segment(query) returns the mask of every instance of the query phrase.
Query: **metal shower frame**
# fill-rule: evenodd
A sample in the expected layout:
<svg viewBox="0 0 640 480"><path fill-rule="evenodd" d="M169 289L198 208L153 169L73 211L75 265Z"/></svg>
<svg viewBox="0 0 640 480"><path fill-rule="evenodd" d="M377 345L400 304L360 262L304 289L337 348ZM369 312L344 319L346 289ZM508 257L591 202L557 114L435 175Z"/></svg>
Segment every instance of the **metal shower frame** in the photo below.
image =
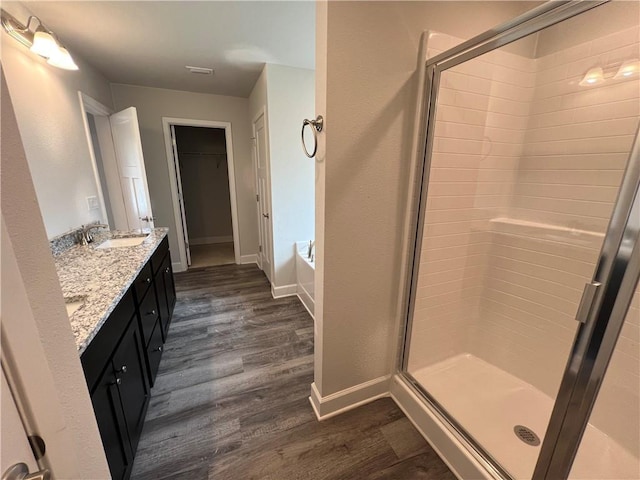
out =
<svg viewBox="0 0 640 480"><path fill-rule="evenodd" d="M622 327L640 275L640 132L637 132L592 281L587 284L577 313L578 327L533 475L534 480L568 478L585 429ZM422 179L419 189L419 208L412 224L412 243L408 256L413 259L407 284L406 313L403 335L404 341L399 360L399 374L412 389L423 398L432 411L468 449L484 468L496 478L513 479L510 475L446 410L438 401L411 376L407 369L421 249L434 136L440 77L443 71L606 3L611 0L571 0L567 1L550 1L526 13L473 38L426 61L425 92L421 130L422 134L417 178Z"/></svg>

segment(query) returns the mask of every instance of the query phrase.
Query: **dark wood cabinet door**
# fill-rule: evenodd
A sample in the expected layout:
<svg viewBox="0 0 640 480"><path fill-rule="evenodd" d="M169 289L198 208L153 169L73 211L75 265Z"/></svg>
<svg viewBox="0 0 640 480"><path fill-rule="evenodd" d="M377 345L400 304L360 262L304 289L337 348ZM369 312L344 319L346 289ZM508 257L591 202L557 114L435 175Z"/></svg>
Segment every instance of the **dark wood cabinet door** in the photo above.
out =
<svg viewBox="0 0 640 480"><path fill-rule="evenodd" d="M114 480L120 480L128 478L133 462L133 457L118 389L116 383L116 377L109 366L97 383L91 398L111 475Z"/></svg>
<svg viewBox="0 0 640 480"><path fill-rule="evenodd" d="M166 342L166 334L171 317L171 312L168 305L167 294L165 286L164 273L164 269L160 269L156 274L154 282L157 296L157 300L159 311L160 322L162 335L163 338Z"/></svg>
<svg viewBox="0 0 640 480"><path fill-rule="evenodd" d="M162 273L164 282L165 293L168 311L168 318L165 324L163 326L164 328L165 340L173 312L176 300L176 294L173 274L171 262L170 252L165 258L162 269Z"/></svg>
<svg viewBox="0 0 640 480"><path fill-rule="evenodd" d="M158 321L150 341L147 347L147 355L150 381L152 386L154 385L163 351L162 324Z"/></svg>
<svg viewBox="0 0 640 480"><path fill-rule="evenodd" d="M145 355L142 336L139 329L138 322L134 320L130 323L113 355L112 362L114 374L119 381L118 388L132 452L135 454L150 397L150 389L147 376Z"/></svg>

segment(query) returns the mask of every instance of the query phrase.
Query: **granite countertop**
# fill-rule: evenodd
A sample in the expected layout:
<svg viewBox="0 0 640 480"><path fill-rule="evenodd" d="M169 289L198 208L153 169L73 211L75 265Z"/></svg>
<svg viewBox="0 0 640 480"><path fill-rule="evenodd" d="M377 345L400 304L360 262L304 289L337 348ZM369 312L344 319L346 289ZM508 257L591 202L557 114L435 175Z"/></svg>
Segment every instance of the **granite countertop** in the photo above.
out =
<svg viewBox="0 0 640 480"><path fill-rule="evenodd" d="M82 354L133 282L153 253L167 234L168 228L157 228L156 229L133 232L111 231L94 231L94 241L87 246L75 245L54 256L55 263L65 301L84 300L83 305L69 317L79 354ZM144 242L137 246L97 249L97 245L110 238L119 238L146 235Z"/></svg>

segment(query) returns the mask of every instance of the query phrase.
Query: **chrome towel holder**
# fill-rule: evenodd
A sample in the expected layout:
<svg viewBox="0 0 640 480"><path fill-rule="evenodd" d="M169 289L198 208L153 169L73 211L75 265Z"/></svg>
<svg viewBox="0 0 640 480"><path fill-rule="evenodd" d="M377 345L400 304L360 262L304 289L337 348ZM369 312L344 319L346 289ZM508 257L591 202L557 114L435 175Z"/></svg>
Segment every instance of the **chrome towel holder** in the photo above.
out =
<svg viewBox="0 0 640 480"><path fill-rule="evenodd" d="M305 155L309 158L313 158L316 154L317 150L318 142L317 134L323 130L323 123L324 121L322 116L318 115L315 120L304 119L302 126L301 135L302 144ZM314 144L312 152L310 154L306 146L304 138L304 130L307 125L311 125L314 138Z"/></svg>

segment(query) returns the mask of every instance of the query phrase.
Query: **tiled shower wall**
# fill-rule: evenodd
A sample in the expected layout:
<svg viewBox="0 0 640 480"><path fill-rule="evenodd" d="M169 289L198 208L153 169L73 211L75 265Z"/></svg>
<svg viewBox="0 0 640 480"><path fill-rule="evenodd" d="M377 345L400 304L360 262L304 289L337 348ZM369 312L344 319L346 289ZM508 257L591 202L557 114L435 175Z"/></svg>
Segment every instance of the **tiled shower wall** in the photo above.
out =
<svg viewBox="0 0 640 480"><path fill-rule="evenodd" d="M522 147L535 78L532 60L502 51L496 51L480 59L473 60L444 73L441 80L434 148L429 183L429 191L422 250L411 343L410 370L470 350L474 339L466 333L477 323L492 236L487 227L490 219L505 215ZM434 33L429 40L429 56L434 55L458 43L456 38Z"/></svg>
<svg viewBox="0 0 640 480"><path fill-rule="evenodd" d="M634 28L535 59L497 51L443 73L420 269L420 281L413 324L410 371L459 353L470 352L517 376L554 398L576 330L575 314L585 281L590 281L637 125L640 108L638 80L608 80L602 84L585 88L577 84L587 70L596 65L608 66L604 76L612 76L622 61L638 57L638 28ZM639 423L639 316L637 304L630 313L591 421L637 455ZM430 43L435 54L457 43L454 38L437 34Z"/></svg>

